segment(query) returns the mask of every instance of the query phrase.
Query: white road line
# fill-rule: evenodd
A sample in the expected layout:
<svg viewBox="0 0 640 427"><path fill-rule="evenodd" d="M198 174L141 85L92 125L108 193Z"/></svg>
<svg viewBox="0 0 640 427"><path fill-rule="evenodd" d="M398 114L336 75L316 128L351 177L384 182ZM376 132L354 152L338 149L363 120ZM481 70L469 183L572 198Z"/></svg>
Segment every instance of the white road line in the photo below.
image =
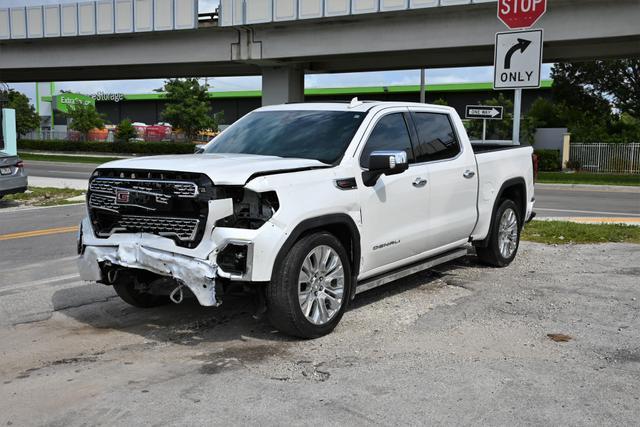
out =
<svg viewBox="0 0 640 427"><path fill-rule="evenodd" d="M34 281L28 282L7 286L0 286L0 291L24 289L25 288L33 287L50 284L63 281L67 281L71 280L80 279L79 273L72 274L43 279Z"/></svg>
<svg viewBox="0 0 640 427"><path fill-rule="evenodd" d="M592 211L578 210L553 209L547 208L539 208L535 207L534 211L562 212L567 213L582 213L587 214L610 215L615 215L621 217L640 217L640 214L629 213L611 212Z"/></svg>

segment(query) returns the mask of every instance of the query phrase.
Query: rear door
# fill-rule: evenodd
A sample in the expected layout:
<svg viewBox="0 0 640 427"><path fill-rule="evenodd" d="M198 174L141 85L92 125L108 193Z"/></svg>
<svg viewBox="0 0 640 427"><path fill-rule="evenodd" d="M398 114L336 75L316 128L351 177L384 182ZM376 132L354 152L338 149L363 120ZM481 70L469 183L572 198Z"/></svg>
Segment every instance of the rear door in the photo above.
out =
<svg viewBox="0 0 640 427"><path fill-rule="evenodd" d="M415 148L416 165L421 165L427 169L430 191L428 207L428 222L429 226L427 244L427 250L433 250L468 238L473 231L477 218L478 177L475 156L467 140L465 145L460 138L466 138L466 134L460 135L456 132L452 116L445 111L437 111L417 108L412 110L411 114L419 142Z"/></svg>

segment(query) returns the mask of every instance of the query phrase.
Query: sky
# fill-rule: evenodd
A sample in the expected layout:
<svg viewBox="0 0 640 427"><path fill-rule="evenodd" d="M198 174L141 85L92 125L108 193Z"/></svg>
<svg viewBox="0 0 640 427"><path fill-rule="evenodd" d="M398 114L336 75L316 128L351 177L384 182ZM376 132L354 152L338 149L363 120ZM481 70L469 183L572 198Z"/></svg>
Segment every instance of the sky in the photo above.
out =
<svg viewBox="0 0 640 427"><path fill-rule="evenodd" d="M314 88L361 86L383 86L419 84L420 78L420 70L402 70L377 72L332 74L311 74L305 76L305 87ZM91 94L101 91L108 93L148 93L163 86L164 79L149 79L145 80L62 82L56 83L56 89ZM477 82L491 82L493 78L493 67L469 67L464 68L429 69L426 73L427 77L427 84ZM213 91L253 90L261 88L261 76L251 76L249 77L217 77L208 79ZM78 0L0 0L3 7L51 4L73 2ZM32 100L35 96L35 83L16 83L9 86L24 93ZM207 12L212 11L219 5L219 0L199 0L199 12ZM544 64L542 72L542 79L548 79L550 74L550 64Z"/></svg>

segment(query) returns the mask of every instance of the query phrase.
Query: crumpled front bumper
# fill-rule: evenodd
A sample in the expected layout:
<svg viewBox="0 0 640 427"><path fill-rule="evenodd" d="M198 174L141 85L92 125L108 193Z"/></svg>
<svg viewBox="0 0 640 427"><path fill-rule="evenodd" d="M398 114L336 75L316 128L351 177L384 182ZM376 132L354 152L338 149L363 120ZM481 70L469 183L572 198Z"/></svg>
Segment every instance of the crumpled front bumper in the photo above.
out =
<svg viewBox="0 0 640 427"><path fill-rule="evenodd" d="M139 242L133 241L116 247L108 246L94 246L86 247L78 259L78 266L81 279L88 281L96 281L104 279L100 266L101 262L126 268L143 269L161 275L175 278L181 284L188 287L193 293L202 306L215 306L219 305L216 299L215 290L215 285L217 266L205 261L146 247Z"/></svg>

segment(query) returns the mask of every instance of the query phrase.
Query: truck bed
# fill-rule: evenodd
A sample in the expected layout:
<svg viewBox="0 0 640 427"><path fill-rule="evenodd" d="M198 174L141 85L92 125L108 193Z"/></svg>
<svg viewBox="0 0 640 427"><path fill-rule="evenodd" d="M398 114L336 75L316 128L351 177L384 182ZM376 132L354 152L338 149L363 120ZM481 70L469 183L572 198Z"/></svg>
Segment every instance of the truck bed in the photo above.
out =
<svg viewBox="0 0 640 427"><path fill-rule="evenodd" d="M496 143L479 143L473 142L471 143L474 153L478 154L490 152L509 150L531 147L524 145L500 144Z"/></svg>
<svg viewBox="0 0 640 427"><path fill-rule="evenodd" d="M530 210L534 193L533 181L524 179L521 177L533 176L533 169L532 156L533 150L531 146L521 146L494 144L471 144L476 156L479 183L478 187L478 221L472 235L474 239L481 240L485 238L488 232L496 198L503 184L516 180L525 182L526 192L527 211Z"/></svg>

